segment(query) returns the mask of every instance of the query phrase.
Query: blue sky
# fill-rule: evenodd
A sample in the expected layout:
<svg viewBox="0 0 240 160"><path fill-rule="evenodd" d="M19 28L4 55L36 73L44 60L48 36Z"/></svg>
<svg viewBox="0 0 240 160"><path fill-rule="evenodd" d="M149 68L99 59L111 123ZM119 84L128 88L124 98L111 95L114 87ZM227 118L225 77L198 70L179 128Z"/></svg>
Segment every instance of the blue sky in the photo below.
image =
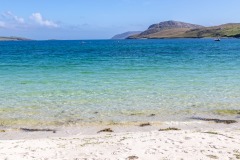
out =
<svg viewBox="0 0 240 160"><path fill-rule="evenodd" d="M127 31L140 31L144 30L151 24L167 20L175 20L198 24L208 26L232 22L240 23L240 0L70 0L43 0L39 1L33 0L26 0L22 1L18 0L0 0L0 36L20 36L35 39L107 39L116 34Z"/></svg>

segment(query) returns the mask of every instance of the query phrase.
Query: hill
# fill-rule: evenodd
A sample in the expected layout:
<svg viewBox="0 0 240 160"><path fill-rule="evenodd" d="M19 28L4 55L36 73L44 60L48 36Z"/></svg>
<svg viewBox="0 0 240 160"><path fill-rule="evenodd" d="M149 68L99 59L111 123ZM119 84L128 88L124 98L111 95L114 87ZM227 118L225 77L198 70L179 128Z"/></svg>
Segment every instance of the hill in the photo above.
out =
<svg viewBox="0 0 240 160"><path fill-rule="evenodd" d="M124 33L118 34L112 37L111 39L125 39L130 36L139 34L142 32L140 31L128 31L130 32L126 32Z"/></svg>
<svg viewBox="0 0 240 160"><path fill-rule="evenodd" d="M30 40L30 39L19 37L0 37L0 41L25 41Z"/></svg>
<svg viewBox="0 0 240 160"><path fill-rule="evenodd" d="M240 23L231 23L218 26L209 27L205 27L200 25L192 24L183 22L175 21L166 21L158 24L154 24L150 26L147 30L137 35L129 36L128 39L136 39L147 38L151 39L156 38L196 38L215 37L236 37L236 38L240 37Z"/></svg>
<svg viewBox="0 0 240 160"><path fill-rule="evenodd" d="M240 36L240 23L228 23L230 24L226 24L218 26L208 27L196 29L191 30L187 31L182 35L183 37L196 38L213 37L230 37L239 38Z"/></svg>

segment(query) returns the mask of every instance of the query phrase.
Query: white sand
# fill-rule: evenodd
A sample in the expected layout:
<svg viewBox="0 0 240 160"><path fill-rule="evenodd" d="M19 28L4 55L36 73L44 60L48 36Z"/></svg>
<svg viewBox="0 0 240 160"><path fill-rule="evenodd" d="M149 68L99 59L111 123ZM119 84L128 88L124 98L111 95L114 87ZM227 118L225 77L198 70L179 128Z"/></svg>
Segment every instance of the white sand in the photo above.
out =
<svg viewBox="0 0 240 160"><path fill-rule="evenodd" d="M179 159L190 160L221 159L220 160L240 159L240 130L235 128L230 130L228 129L214 130L215 133L203 133L206 132L213 132L213 130L206 129L195 129L175 131L157 131L157 130L145 132L135 132L113 133L101 133L93 135L88 135L78 134L65 137L46 138L17 140L0 140L0 159L7 160L19 160L23 159L50 160L54 159L65 160L76 160L80 159L95 160L131 159L152 160L158 159L169 160Z"/></svg>

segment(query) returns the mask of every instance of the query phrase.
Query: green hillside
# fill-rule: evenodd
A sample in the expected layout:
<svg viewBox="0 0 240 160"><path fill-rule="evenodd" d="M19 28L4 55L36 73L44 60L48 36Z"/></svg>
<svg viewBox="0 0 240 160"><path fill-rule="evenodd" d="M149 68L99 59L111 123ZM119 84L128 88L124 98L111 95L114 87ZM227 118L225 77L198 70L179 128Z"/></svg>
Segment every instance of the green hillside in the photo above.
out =
<svg viewBox="0 0 240 160"><path fill-rule="evenodd" d="M162 22L158 24L151 25L147 30L137 35L131 36L127 38L130 39L137 39L146 38L150 39L157 38L200 38L219 37L230 37L239 38L240 36L240 23L231 23L218 26L208 27L201 26L199 25L191 24L183 22L171 21L165 21L167 22ZM169 23L171 24L169 28Z"/></svg>

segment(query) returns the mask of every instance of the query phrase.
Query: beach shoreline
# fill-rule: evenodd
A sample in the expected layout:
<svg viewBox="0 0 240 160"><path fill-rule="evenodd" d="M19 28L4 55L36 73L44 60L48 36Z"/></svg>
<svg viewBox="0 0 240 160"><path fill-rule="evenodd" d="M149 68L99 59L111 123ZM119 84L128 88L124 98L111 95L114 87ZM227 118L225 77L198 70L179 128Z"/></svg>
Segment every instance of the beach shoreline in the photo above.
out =
<svg viewBox="0 0 240 160"><path fill-rule="evenodd" d="M233 120L229 119L209 119L199 118L199 119L184 121L151 121L133 122L111 123L92 123L69 125L51 126L47 125L37 126L27 126L29 125L23 126L24 125L18 126L0 126L0 140L5 140L34 139L54 137L66 137L73 136L77 134L86 135L97 135L99 131L106 129L111 129L113 133L140 132L150 132L156 130L167 128L176 128L180 130L197 130L201 129L212 130L223 130L221 129L235 130L240 129L240 124L237 118Z"/></svg>
<svg viewBox="0 0 240 160"><path fill-rule="evenodd" d="M240 153L239 147L240 143L240 127L239 123L227 124L219 124L212 122L193 121L194 123L180 122L171 122L163 124L153 124L142 126L113 126L115 125L107 126L77 127L63 128L56 131L55 133L39 131L41 132L12 131L8 131L1 133L0 148L0 157L7 160L16 159L239 159ZM104 129L110 129L108 132L104 132Z"/></svg>

